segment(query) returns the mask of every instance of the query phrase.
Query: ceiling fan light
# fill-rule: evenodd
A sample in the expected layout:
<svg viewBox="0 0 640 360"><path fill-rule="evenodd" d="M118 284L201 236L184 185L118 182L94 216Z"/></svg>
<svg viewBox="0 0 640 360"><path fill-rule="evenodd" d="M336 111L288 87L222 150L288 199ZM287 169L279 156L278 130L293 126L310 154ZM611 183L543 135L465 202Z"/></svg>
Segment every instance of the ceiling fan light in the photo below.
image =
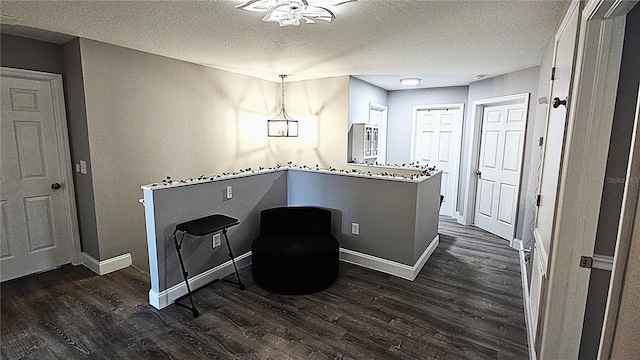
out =
<svg viewBox="0 0 640 360"><path fill-rule="evenodd" d="M356 2L359 0L261 0L249 0L235 6L237 8L254 12L261 12L266 13L261 20L267 22L278 22L280 26L298 26L302 23L301 19L306 23L311 24L315 23L315 20L320 20L332 23L336 16L327 6L333 7L350 2Z"/></svg>

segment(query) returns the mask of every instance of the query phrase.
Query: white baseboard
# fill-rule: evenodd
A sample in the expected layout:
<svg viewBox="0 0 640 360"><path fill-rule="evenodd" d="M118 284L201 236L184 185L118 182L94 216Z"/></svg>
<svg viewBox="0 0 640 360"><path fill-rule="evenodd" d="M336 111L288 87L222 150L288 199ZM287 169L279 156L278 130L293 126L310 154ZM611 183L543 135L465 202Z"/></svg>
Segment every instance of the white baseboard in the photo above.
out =
<svg viewBox="0 0 640 360"><path fill-rule="evenodd" d="M356 252L348 249L340 249L340 260L407 279L413 281L416 277L431 255L435 250L439 243L439 236L436 236L418 260L415 265L410 266L373 256ZM193 291L213 281L226 277L234 272L233 266L231 260L188 279L192 291ZM152 290L149 291L149 303L157 309L161 309L175 302L175 300L187 294L187 289L184 282L180 282L172 287L159 293ZM251 265L251 251L235 258L238 270Z"/></svg>
<svg viewBox="0 0 640 360"><path fill-rule="evenodd" d="M520 251L524 249L522 240L515 238L513 239L512 239L510 243L510 247L516 250Z"/></svg>
<svg viewBox="0 0 640 360"><path fill-rule="evenodd" d="M201 287L215 280L221 279L229 275L234 273L232 261L228 261L209 270L189 278L189 282L192 292ZM183 281L159 293L152 290L149 293L149 300L151 305L158 309L161 309L175 302L175 300L187 294L187 289L186 285ZM235 258L236 264L239 270L251 264L251 251L246 253Z"/></svg>
<svg viewBox="0 0 640 360"><path fill-rule="evenodd" d="M340 248L340 260L346 262L389 274L413 281L416 277L431 255L435 250L439 243L439 235L437 235L423 253L416 263L412 266L407 265L370 255L361 253L346 249Z"/></svg>
<svg viewBox="0 0 640 360"><path fill-rule="evenodd" d="M104 275L130 266L132 262L130 253L128 253L102 261L98 261L86 253L82 253L82 264L91 270L95 273L99 275Z"/></svg>
<svg viewBox="0 0 640 360"><path fill-rule="evenodd" d="M523 292L523 300L525 320L529 354L529 360L536 360L536 355L534 346L535 336L533 332L533 322L531 305L526 266L525 263L525 253L522 247L522 241L515 238L513 247L519 251L520 267Z"/></svg>

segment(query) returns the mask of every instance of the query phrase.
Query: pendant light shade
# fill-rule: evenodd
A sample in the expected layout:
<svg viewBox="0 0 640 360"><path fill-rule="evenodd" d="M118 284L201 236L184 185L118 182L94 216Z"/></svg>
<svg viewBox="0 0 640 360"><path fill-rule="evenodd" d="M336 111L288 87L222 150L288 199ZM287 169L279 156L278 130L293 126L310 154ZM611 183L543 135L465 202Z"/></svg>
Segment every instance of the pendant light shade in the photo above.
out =
<svg viewBox="0 0 640 360"><path fill-rule="evenodd" d="M298 137L298 121L291 118L287 113L285 109L285 105L284 86L284 80L287 75L279 75L281 79L281 87L282 95L281 110L279 114L272 119L268 119L268 137Z"/></svg>

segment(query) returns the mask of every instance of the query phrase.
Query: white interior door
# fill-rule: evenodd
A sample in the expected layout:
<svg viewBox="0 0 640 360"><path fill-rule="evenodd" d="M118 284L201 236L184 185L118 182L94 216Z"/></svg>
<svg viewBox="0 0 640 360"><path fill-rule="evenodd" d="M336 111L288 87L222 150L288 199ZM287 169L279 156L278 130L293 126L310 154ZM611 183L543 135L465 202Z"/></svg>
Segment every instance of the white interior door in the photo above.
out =
<svg viewBox="0 0 640 360"><path fill-rule="evenodd" d="M64 179L54 118L52 87L50 82L8 77L3 73L1 87L1 182L2 186L0 220L1 250L0 260L2 281L45 270L71 262L73 255L71 244L71 231L68 221L68 209L65 202Z"/></svg>
<svg viewBox="0 0 640 360"><path fill-rule="evenodd" d="M565 20L564 25L559 30L556 36L554 61L553 66L555 70L554 78L550 85L551 91L544 141L543 156L539 178L539 187L540 201L538 206L535 220L534 233L537 242L536 247L541 251L545 261L545 267L551 245L551 241L556 205L556 201L558 188L567 116L567 105L552 106L553 98L563 100L567 99L570 90L577 33L579 12L573 11L570 17Z"/></svg>
<svg viewBox="0 0 640 360"><path fill-rule="evenodd" d="M475 225L508 240L512 240L514 236L519 192L526 123L525 104L513 104L485 107L483 114L476 197Z"/></svg>
<svg viewBox="0 0 640 360"><path fill-rule="evenodd" d="M462 114L463 110L461 104L457 107L439 106L416 106L414 115L415 123L413 154L411 161L424 165L434 166L442 171L441 194L445 197L440 209L440 215L453 216L456 209L458 182L458 175L460 159Z"/></svg>

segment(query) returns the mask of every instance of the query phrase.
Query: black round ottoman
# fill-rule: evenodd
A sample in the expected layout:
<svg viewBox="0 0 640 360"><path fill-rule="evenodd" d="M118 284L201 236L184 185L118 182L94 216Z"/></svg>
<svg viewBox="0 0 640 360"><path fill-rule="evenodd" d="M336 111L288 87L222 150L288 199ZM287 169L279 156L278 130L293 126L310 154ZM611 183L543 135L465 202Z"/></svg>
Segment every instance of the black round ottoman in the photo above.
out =
<svg viewBox="0 0 640 360"><path fill-rule="evenodd" d="M255 239L252 245L252 270L255 283L266 290L274 293L287 294L308 294L323 290L330 286L337 277L339 270L339 244L336 238L330 234L331 220L331 214L329 210L311 207L286 207L264 210L261 214L261 235Z"/></svg>

